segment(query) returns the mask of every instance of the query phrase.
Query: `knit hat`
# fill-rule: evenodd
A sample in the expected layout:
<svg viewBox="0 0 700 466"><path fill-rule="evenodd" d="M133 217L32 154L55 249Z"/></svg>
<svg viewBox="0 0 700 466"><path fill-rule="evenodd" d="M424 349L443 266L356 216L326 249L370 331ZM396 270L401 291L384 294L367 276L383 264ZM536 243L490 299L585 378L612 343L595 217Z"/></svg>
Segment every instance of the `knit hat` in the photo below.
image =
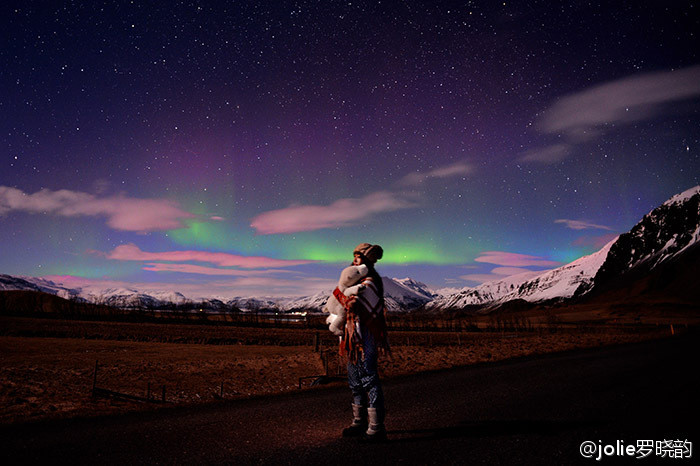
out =
<svg viewBox="0 0 700 466"><path fill-rule="evenodd" d="M354 249L353 254L362 254L369 262L375 263L383 257L383 250L381 246L377 245L373 245L369 243L361 243Z"/></svg>

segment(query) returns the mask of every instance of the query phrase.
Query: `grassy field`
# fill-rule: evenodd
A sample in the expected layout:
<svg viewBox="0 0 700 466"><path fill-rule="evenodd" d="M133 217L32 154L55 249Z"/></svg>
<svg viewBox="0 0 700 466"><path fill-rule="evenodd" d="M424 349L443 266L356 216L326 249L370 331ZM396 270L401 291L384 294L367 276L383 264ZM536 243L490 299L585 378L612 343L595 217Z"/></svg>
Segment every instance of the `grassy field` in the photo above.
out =
<svg viewBox="0 0 700 466"><path fill-rule="evenodd" d="M336 350L337 342L327 331L288 328L280 329L208 325L107 322L13 317L0 317L0 424L55 418L98 415L153 408L164 405L91 396L96 362L98 366L96 386L134 397L161 399L165 388L165 405L198 403L299 390L299 378L320 375L343 375L343 364L339 363ZM572 349L630 342L670 335L670 326L618 325L601 325L538 327L528 329L475 330L467 332L435 331L395 331L390 334L393 349L391 357L380 362L382 377L389 378L418 372ZM684 331L677 323L674 333ZM310 380L304 380L303 387L308 388Z"/></svg>

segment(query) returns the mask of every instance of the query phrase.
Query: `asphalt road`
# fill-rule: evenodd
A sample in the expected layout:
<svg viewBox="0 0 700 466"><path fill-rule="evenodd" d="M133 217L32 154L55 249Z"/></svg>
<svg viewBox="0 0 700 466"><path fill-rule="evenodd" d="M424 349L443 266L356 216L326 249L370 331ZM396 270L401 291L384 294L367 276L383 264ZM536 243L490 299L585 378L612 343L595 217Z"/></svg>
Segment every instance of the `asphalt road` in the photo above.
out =
<svg viewBox="0 0 700 466"><path fill-rule="evenodd" d="M256 399L224 402L202 407L179 408L94 419L71 420L0 428L0 456L3 464L244 464L588 464L619 463L619 458L584 459L578 451L582 442L634 445L640 440L687 440L700 447L697 424L700 372L697 368L700 335L686 335L657 341L541 356L443 371L386 381L388 444L360 445L353 439L340 439L339 432L350 419L349 389L336 387ZM653 457L633 460L638 465L662 461L684 465L693 461Z"/></svg>

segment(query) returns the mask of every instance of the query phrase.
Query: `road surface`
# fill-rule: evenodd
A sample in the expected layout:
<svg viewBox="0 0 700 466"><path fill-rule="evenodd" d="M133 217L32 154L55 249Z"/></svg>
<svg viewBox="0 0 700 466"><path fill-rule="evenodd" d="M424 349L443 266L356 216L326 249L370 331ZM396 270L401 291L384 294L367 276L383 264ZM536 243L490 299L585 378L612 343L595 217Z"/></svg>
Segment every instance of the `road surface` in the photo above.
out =
<svg viewBox="0 0 700 466"><path fill-rule="evenodd" d="M687 440L700 447L697 424L700 377L696 360L700 343L700 335L689 334L663 340L526 358L436 372L386 381L388 444L360 445L353 439L340 438L339 433L350 418L350 395L346 387L325 388L271 397L223 402L201 407L176 408L117 416L0 427L0 456L3 464L43 464L61 462L80 464L509 464L599 464L614 462L619 458L584 459L578 450L583 441L605 444L636 445L637 440ZM679 464L690 464L691 460L657 459ZM653 454L635 464L653 463Z"/></svg>

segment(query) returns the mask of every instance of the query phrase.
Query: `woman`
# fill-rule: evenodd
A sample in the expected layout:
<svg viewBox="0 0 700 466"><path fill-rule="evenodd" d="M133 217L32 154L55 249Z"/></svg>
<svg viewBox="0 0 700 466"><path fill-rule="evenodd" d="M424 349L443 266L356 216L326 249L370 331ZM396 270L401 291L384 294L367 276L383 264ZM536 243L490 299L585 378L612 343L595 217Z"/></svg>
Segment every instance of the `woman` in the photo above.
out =
<svg viewBox="0 0 700 466"><path fill-rule="evenodd" d="M344 334L341 343L341 353L348 357L347 371L349 384L352 394L353 421L351 425L343 430L343 437L362 436L362 440L370 442L386 441L386 432L384 426L385 409L383 393L377 369L378 352L389 350L384 312L383 285L382 280L373 265L384 255L381 246L363 243L355 247L353 265L365 264L369 269L369 273L362 282L367 287L359 297L347 299L343 304L349 312Z"/></svg>

